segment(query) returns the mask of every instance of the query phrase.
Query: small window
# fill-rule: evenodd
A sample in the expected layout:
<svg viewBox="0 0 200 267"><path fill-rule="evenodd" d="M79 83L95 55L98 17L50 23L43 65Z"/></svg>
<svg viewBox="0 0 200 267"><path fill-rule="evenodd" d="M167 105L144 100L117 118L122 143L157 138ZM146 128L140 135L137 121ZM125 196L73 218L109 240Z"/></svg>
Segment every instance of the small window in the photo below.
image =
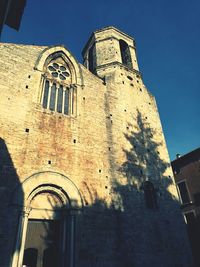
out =
<svg viewBox="0 0 200 267"><path fill-rule="evenodd" d="M181 181L183 182L180 182L177 184L179 192L179 194L182 204L185 204L190 203L190 200L188 191L187 186L185 181Z"/></svg>
<svg viewBox="0 0 200 267"><path fill-rule="evenodd" d="M143 185L144 192L146 205L147 208L156 210L157 208L158 210L157 199L156 191L153 184L149 181L145 181Z"/></svg>

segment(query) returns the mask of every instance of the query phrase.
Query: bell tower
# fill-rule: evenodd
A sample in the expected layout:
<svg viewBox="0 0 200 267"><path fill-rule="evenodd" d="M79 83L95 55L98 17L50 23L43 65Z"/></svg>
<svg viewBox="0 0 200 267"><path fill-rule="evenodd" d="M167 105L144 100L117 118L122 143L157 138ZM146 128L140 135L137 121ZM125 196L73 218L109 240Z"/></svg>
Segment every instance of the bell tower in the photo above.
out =
<svg viewBox="0 0 200 267"><path fill-rule="evenodd" d="M117 65L126 68L127 70L139 72L136 54L135 42L133 38L111 26L96 31L92 34L84 49L82 53L84 66L89 69L92 73L96 74L101 77L106 76L106 72L110 72L109 69Z"/></svg>

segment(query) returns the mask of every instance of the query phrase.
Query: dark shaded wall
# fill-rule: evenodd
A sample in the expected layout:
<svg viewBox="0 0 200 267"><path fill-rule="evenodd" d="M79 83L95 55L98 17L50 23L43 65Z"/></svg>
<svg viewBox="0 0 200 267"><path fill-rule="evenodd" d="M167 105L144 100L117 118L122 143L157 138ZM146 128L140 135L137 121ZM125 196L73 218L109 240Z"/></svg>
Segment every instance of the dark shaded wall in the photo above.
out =
<svg viewBox="0 0 200 267"><path fill-rule="evenodd" d="M9 266L11 259L15 250L14 245L19 223L19 217L23 208L23 202L19 201L17 206L13 204L12 198L14 190L18 187L19 196L23 201L23 192L21 188L20 182L14 165L6 143L4 139L0 138L0 266L5 267Z"/></svg>

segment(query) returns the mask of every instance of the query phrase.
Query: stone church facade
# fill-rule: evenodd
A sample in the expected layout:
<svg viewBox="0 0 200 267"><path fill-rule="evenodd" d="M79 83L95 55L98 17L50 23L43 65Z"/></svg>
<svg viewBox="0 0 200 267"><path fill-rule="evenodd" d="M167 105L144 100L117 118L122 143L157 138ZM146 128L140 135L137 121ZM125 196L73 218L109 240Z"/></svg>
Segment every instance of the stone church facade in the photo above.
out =
<svg viewBox="0 0 200 267"><path fill-rule="evenodd" d="M83 51L83 65L78 62L65 46L37 46L0 43L0 50L0 206L0 267L19 267L23 266L40 267L120 267L124 266L129 267L187 267L192 266L185 227L179 208L178 198L172 175L169 158L155 100L144 84L137 63L135 43L133 38L113 27L107 27L93 33Z"/></svg>

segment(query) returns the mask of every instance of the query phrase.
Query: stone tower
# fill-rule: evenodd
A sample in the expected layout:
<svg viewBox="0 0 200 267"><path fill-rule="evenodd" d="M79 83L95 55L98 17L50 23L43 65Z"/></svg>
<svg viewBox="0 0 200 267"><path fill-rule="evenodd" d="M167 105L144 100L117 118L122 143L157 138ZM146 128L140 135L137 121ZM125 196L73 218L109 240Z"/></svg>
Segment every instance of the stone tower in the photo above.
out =
<svg viewBox="0 0 200 267"><path fill-rule="evenodd" d="M22 263L29 266L72 267L100 266L107 267L128 267L161 266L165 267L192 266L185 228L179 208L177 192L173 182L169 158L155 100L144 84L137 63L135 43L132 38L114 27L107 27L93 33L83 51L84 66L78 62L65 46L53 46L49 47L25 45L5 44L0 45L1 58L0 77L1 96L0 101L0 179L1 204L0 223L0 257L2 267L21 267Z"/></svg>
<svg viewBox="0 0 200 267"><path fill-rule="evenodd" d="M112 27L108 27L108 28L97 31L92 35L84 49L82 55L83 53L84 64L90 71L96 74L101 77L105 75L104 72L109 70L112 66L121 64L122 66L126 66L129 70L133 70L138 71L138 65L137 63L135 43L133 38L122 32Z"/></svg>

